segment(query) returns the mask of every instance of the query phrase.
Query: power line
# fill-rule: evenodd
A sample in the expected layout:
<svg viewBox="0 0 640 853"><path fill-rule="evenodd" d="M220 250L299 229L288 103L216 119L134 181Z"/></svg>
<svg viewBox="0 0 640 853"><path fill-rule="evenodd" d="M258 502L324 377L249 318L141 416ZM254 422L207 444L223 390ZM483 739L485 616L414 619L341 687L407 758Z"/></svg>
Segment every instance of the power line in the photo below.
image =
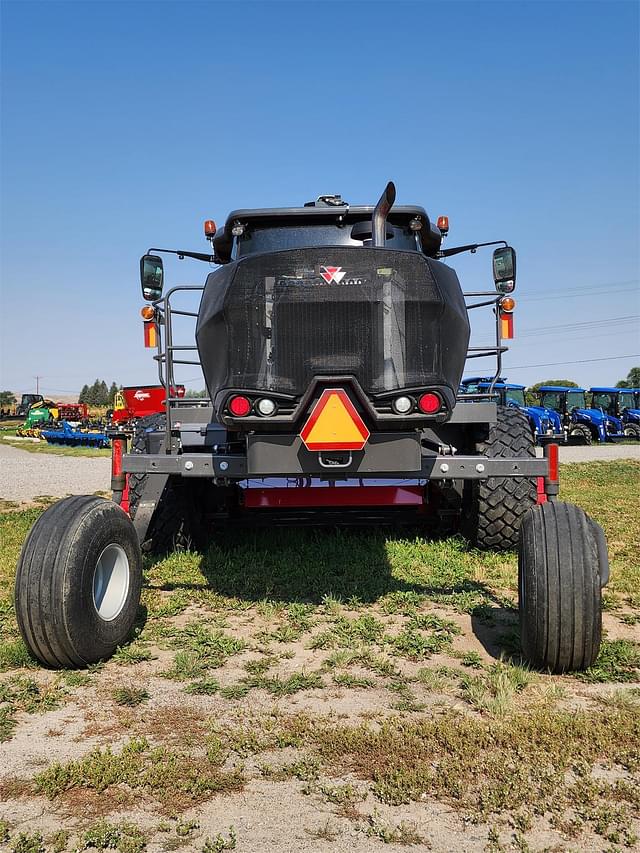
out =
<svg viewBox="0 0 640 853"><path fill-rule="evenodd" d="M524 337L532 335L555 333L557 330L565 333L572 330L579 331L584 331L597 328L603 326L613 326L618 327L625 324L632 323L640 319L640 315L626 315L626 316L596 320L562 324L560 325L527 328L522 331L519 336Z"/></svg>
<svg viewBox="0 0 640 853"><path fill-rule="evenodd" d="M583 359L575 361L536 364L518 365L505 365L505 369L511 370L552 366L560 366L576 364L580 364L605 361L626 359L627 358L639 358L640 354L632 354L630 355L598 358L592 359Z"/></svg>

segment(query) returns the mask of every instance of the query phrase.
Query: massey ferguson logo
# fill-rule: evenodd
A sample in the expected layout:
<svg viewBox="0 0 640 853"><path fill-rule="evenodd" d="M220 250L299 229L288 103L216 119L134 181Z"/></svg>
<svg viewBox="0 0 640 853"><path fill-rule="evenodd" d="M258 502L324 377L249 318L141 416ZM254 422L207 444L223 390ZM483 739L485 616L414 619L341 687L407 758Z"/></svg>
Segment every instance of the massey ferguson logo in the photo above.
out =
<svg viewBox="0 0 640 853"><path fill-rule="evenodd" d="M341 267L329 266L322 266L320 274L325 281L330 284L333 283L339 284L345 276L346 274Z"/></svg>

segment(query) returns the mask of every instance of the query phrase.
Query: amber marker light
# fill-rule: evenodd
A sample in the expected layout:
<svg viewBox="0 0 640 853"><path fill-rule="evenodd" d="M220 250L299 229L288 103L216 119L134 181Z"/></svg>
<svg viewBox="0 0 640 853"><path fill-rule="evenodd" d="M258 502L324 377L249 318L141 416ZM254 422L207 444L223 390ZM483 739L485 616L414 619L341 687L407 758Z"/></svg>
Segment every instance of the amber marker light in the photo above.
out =
<svg viewBox="0 0 640 853"><path fill-rule="evenodd" d="M444 236L447 234L449 229L449 220L448 216L443 215L438 217L437 222L437 226Z"/></svg>
<svg viewBox="0 0 640 853"><path fill-rule="evenodd" d="M509 313L513 311L516 305L515 299L511 297L505 297L500 300L500 307L502 311Z"/></svg>
<svg viewBox="0 0 640 853"><path fill-rule="evenodd" d="M217 230L215 222L212 220L206 220L204 223L204 232L206 237L209 238L215 236Z"/></svg>
<svg viewBox="0 0 640 853"><path fill-rule="evenodd" d="M147 322L153 320L155 317L155 308L151 306L142 306L140 313L143 320Z"/></svg>

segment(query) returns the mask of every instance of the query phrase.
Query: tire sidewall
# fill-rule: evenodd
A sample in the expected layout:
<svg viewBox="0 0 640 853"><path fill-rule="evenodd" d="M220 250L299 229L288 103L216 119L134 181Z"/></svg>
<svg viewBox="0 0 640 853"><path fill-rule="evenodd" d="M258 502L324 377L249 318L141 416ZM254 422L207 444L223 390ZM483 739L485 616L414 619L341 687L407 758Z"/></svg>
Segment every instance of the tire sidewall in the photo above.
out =
<svg viewBox="0 0 640 853"><path fill-rule="evenodd" d="M109 656L126 638L130 632L136 617L142 583L141 556L134 529L124 511L111 502L105 501L103 505L98 505L83 517L74 534L64 561L63 596L63 618L68 638L78 655L87 662L99 660ZM112 544L116 544L122 547L128 559L129 585L124 605L116 617L108 621L99 616L94 603L93 592L94 575L98 560L105 548Z"/></svg>

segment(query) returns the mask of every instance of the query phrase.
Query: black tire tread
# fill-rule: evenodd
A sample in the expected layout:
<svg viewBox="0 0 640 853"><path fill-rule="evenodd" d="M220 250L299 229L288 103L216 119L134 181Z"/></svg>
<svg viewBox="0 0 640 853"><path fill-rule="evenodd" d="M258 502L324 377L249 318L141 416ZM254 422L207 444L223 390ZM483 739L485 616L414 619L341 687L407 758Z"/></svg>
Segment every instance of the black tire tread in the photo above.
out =
<svg viewBox="0 0 640 853"><path fill-rule="evenodd" d="M25 643L32 653L44 664L56 668L73 668L90 662L74 645L70 638L69 616L64 605L67 594L67 564L78 537L92 514L97 512L122 513L122 518L118 518L117 524L130 524L125 513L112 502L96 496L71 496L50 506L37 520L31 529L24 544L17 564L14 601L18 626Z"/></svg>
<svg viewBox="0 0 640 853"><path fill-rule="evenodd" d="M534 666L556 673L586 669L596 661L601 641L601 585L608 575L608 566L602 564L606 559L606 546L602 529L577 506L562 502L553 502L536 506L523 521L520 534L519 573L521 642L524 655Z"/></svg>
<svg viewBox="0 0 640 853"><path fill-rule="evenodd" d="M467 517L463 520L463 534L478 548L502 551L517 548L520 524L525 514L535 503L537 498L536 481L531 478L490 478L470 483L471 500L466 508ZM498 421L489 427L482 438L475 443L474 452L494 458L516 457L521 458L535 457L535 445L527 418L516 408L498 407Z"/></svg>
<svg viewBox="0 0 640 853"><path fill-rule="evenodd" d="M188 509L180 478L170 477L155 510L143 544L144 550L156 554L163 554L175 550L188 550L191 546L193 538L190 530ZM167 417L163 414L155 414L139 419L135 426L131 446L131 453L147 454L147 447L145 433L147 429L162 430L165 426ZM129 506L130 517L134 520L138 503L142 500L149 474L145 473L131 473L128 478Z"/></svg>

